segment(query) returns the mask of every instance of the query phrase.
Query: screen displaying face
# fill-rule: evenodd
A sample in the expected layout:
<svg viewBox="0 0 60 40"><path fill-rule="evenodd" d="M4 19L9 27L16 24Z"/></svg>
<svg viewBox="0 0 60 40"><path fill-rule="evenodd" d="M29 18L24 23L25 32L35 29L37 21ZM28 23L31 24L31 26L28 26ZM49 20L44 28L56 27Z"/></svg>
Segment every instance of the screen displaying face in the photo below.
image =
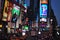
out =
<svg viewBox="0 0 60 40"><path fill-rule="evenodd" d="M47 7L48 9L47 4L41 4L40 7L40 17L43 18L47 18L47 12L48 10L47 11Z"/></svg>

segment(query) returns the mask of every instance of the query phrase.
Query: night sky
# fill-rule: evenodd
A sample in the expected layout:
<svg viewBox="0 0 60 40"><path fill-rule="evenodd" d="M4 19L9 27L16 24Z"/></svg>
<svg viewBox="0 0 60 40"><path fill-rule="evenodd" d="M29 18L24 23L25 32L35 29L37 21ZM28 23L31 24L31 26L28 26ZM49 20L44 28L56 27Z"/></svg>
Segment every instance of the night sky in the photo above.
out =
<svg viewBox="0 0 60 40"><path fill-rule="evenodd" d="M60 22L60 0L51 0L51 5L55 15L59 26ZM26 2L29 7L29 1L31 0L27 0L24 2Z"/></svg>

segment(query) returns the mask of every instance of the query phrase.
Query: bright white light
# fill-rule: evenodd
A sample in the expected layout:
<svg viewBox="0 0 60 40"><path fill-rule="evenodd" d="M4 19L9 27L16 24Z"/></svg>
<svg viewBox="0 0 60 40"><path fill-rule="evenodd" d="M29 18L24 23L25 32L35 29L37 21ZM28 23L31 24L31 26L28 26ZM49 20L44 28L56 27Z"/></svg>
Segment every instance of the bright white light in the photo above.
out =
<svg viewBox="0 0 60 40"><path fill-rule="evenodd" d="M38 34L41 34L41 32L38 32Z"/></svg>
<svg viewBox="0 0 60 40"><path fill-rule="evenodd" d="M6 28L8 28L8 25L6 25Z"/></svg>
<svg viewBox="0 0 60 40"><path fill-rule="evenodd" d="M49 20L52 21L53 21L53 19Z"/></svg>
<svg viewBox="0 0 60 40"><path fill-rule="evenodd" d="M26 33L24 32L22 33L23 37Z"/></svg>
<svg viewBox="0 0 60 40"><path fill-rule="evenodd" d="M26 10L23 11L26 12L27 12L27 8Z"/></svg>
<svg viewBox="0 0 60 40"><path fill-rule="evenodd" d="M46 18L43 18L39 20L42 21L46 22L47 21Z"/></svg>
<svg viewBox="0 0 60 40"><path fill-rule="evenodd" d="M59 35L59 32L56 33Z"/></svg>

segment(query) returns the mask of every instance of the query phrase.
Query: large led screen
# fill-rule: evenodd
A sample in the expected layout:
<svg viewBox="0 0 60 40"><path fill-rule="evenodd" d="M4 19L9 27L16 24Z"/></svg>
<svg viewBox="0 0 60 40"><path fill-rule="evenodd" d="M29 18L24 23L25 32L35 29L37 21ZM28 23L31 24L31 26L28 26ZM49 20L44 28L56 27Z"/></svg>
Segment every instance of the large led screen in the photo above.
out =
<svg viewBox="0 0 60 40"><path fill-rule="evenodd" d="M48 9L47 4L41 4L40 7L40 17L42 18L46 18L47 16L47 12L48 11L47 7Z"/></svg>
<svg viewBox="0 0 60 40"><path fill-rule="evenodd" d="M14 6L12 10L12 15L16 14L17 15L19 16L20 14L20 7L14 4Z"/></svg>

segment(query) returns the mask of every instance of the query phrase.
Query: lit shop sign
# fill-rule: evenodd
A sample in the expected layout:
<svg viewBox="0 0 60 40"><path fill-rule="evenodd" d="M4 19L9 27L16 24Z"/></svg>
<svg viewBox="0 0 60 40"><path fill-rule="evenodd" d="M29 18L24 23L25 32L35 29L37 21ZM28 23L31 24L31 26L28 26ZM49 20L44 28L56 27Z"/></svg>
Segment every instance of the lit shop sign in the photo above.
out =
<svg viewBox="0 0 60 40"><path fill-rule="evenodd" d="M19 16L20 14L20 7L15 5L15 3L12 10L12 15L16 14L17 15Z"/></svg>

